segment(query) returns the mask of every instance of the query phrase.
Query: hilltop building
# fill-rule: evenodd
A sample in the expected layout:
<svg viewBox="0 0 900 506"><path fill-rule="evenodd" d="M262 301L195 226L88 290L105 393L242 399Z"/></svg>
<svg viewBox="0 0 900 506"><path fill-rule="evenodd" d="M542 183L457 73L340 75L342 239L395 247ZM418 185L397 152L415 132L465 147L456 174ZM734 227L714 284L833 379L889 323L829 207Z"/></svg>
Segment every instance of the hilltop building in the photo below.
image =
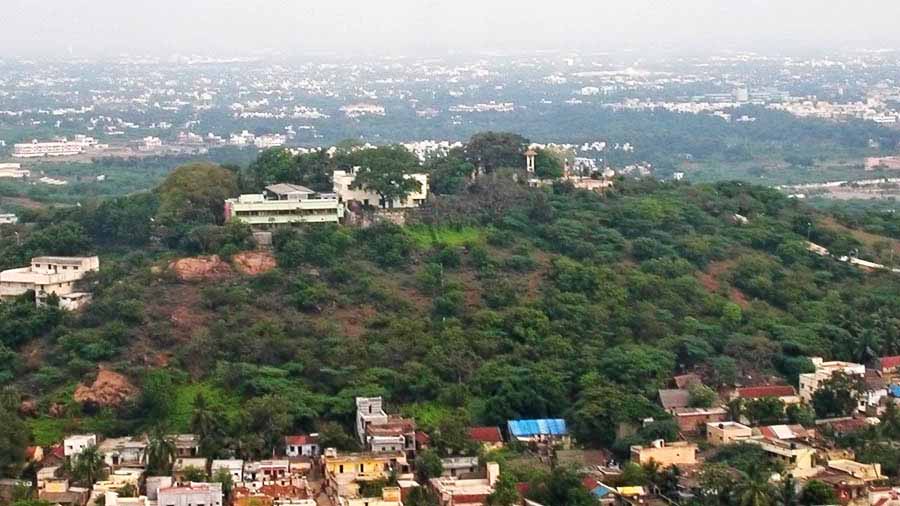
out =
<svg viewBox="0 0 900 506"><path fill-rule="evenodd" d="M352 188L358 168L350 171L338 170L333 172L333 188L340 201L346 204L352 201L358 202L363 205L388 209L403 209L420 207L426 201L429 191L428 174L411 174L406 177L417 180L420 186L418 191L414 191L404 198L391 201L384 201L378 194L362 188Z"/></svg>
<svg viewBox="0 0 900 506"><path fill-rule="evenodd" d="M271 226L301 223L338 223L344 215L344 209L336 195L318 193L304 186L283 183L267 186L263 194L245 194L225 201L225 221L238 221L257 226Z"/></svg>
<svg viewBox="0 0 900 506"><path fill-rule="evenodd" d="M76 309L90 301L90 294L75 291L74 285L89 272L95 272L99 270L99 257L37 257L33 258L29 267L13 269L0 272L0 300L13 298L24 294L30 290L34 291L37 305L44 305L50 295L54 294L60 298L60 307L67 309Z"/></svg>

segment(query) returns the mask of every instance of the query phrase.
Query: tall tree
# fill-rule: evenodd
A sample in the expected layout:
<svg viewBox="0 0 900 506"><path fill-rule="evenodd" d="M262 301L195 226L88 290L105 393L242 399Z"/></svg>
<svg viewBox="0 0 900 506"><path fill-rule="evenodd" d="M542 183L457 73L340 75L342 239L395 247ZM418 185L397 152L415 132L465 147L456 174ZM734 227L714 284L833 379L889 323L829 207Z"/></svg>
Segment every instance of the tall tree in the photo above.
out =
<svg viewBox="0 0 900 506"><path fill-rule="evenodd" d="M25 448L28 443L29 435L28 427L15 411L6 406L0 406L0 442L0 476L7 477L17 477L24 463Z"/></svg>
<svg viewBox="0 0 900 506"><path fill-rule="evenodd" d="M524 153L530 141L519 135L510 133L486 132L474 135L465 146L464 151L466 160L479 169L486 173L491 173L500 168L522 168L525 163Z"/></svg>
<svg viewBox="0 0 900 506"><path fill-rule="evenodd" d="M382 207L391 207L396 200L403 200L411 193L421 190L421 183L411 176L419 165L418 158L401 145L392 145L355 151L350 157L358 168L352 187L362 189L373 192L379 195Z"/></svg>
<svg viewBox="0 0 900 506"><path fill-rule="evenodd" d="M176 168L157 189L160 203L157 218L164 224L173 226L185 223L221 224L224 220L223 206L224 200L235 195L238 190L236 174L219 166L208 163L193 163Z"/></svg>
<svg viewBox="0 0 900 506"><path fill-rule="evenodd" d="M147 448L148 472L158 475L167 475L171 473L172 465L175 459L176 453L176 448L174 440L167 436L162 428L158 427L150 435Z"/></svg>
<svg viewBox="0 0 900 506"><path fill-rule="evenodd" d="M101 476L104 468L104 459L103 455L96 446L92 445L85 448L78 454L72 458L71 467L73 475L78 482L87 487L91 487Z"/></svg>

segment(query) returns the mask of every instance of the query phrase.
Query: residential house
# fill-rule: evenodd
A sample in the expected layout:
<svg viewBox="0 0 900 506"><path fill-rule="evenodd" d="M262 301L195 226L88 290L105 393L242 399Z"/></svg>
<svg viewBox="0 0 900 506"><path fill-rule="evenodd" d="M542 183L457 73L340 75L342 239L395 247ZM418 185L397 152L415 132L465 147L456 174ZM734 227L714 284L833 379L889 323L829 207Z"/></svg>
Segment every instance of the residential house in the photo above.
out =
<svg viewBox="0 0 900 506"><path fill-rule="evenodd" d="M63 447L65 457L72 457L80 454L85 449L89 447L97 446L97 436L94 434L89 434L85 435L72 435L65 438Z"/></svg>
<svg viewBox="0 0 900 506"><path fill-rule="evenodd" d="M43 488L38 490L38 499L48 502L55 505L66 506L85 506L90 496L90 490L86 488L70 486L68 479L62 478L52 478L45 481Z"/></svg>
<svg viewBox="0 0 900 506"><path fill-rule="evenodd" d="M660 404L668 413L673 413L675 409L682 408L686 408L690 406L690 395L688 389L660 389L658 392Z"/></svg>
<svg viewBox="0 0 900 506"><path fill-rule="evenodd" d="M173 467L173 476L176 483L183 483L189 481L188 471L199 471L206 474L207 470L207 459L200 457L193 457L189 458L176 458Z"/></svg>
<svg viewBox="0 0 900 506"><path fill-rule="evenodd" d="M706 428L707 442L714 446L723 446L746 440L753 436L753 429L745 425L731 421L723 421L715 423L707 423Z"/></svg>
<svg viewBox="0 0 900 506"><path fill-rule="evenodd" d="M416 424L414 420L405 418L387 415L383 408L383 401L381 397L368 398L358 397L356 401L357 407L357 435L367 450L377 453L403 451L410 462L415 459L417 444Z"/></svg>
<svg viewBox="0 0 900 506"><path fill-rule="evenodd" d="M894 356L890 356L880 357L875 360L874 369L888 384L896 383L900 378L900 355L896 355Z"/></svg>
<svg viewBox="0 0 900 506"><path fill-rule="evenodd" d="M783 467L795 477L800 478L810 477L816 473L814 465L814 457L816 453L815 449L806 445L796 442L777 439L772 440L768 439L752 439L747 442L759 445L770 457L782 463Z"/></svg>
<svg viewBox="0 0 900 506"><path fill-rule="evenodd" d="M490 461L486 466L486 477L478 479L463 479L451 477L442 477L430 479L430 485L439 497L439 506L479 506L485 504L488 496L492 493L499 476L500 469L498 464Z"/></svg>
<svg viewBox="0 0 900 506"><path fill-rule="evenodd" d="M176 457L181 457L185 458L192 457L196 457L199 453L200 437L194 434L178 434L168 436L174 443L176 450Z"/></svg>
<svg viewBox="0 0 900 506"><path fill-rule="evenodd" d="M79 301L85 301L86 294L76 291L75 286L88 272L95 272L99 270L99 258L95 257L38 257L32 258L30 266L7 270L0 272L0 300L15 298L29 291L34 291L37 305L43 305L52 294L59 297L61 307L70 308L76 308Z"/></svg>
<svg viewBox="0 0 900 506"><path fill-rule="evenodd" d="M289 457L317 457L320 453L320 448L318 442L318 434L312 434L308 435L285 436L285 455Z"/></svg>
<svg viewBox="0 0 900 506"><path fill-rule="evenodd" d="M233 483L239 483L243 481L243 460L237 459L215 459L211 461L210 470L210 476L213 477L221 470L225 470L232 478Z"/></svg>
<svg viewBox="0 0 900 506"><path fill-rule="evenodd" d="M864 376L866 371L864 365L855 363L838 361L825 361L821 358L812 356L811 360L815 368L815 372L799 374L800 396L805 402L811 402L813 394L818 390L821 384L829 379L836 372L841 372L848 375L853 375ZM861 409L865 410L865 401L861 401Z"/></svg>
<svg viewBox="0 0 900 506"><path fill-rule="evenodd" d="M812 429L807 429L797 423L790 425L779 425L763 426L756 429L756 432L763 438L771 440L779 439L785 441L801 440L800 441L813 439L815 436L815 431Z"/></svg>
<svg viewBox="0 0 900 506"><path fill-rule="evenodd" d="M409 465L405 455L402 451L391 453L352 453L339 455L334 449L328 448L323 455L324 479L323 487L331 497L358 497L359 482L380 480L389 477L391 473Z"/></svg>
<svg viewBox="0 0 900 506"><path fill-rule="evenodd" d="M265 460L245 463L243 469L244 481L267 483L287 483L290 479L290 461L285 459L278 459L274 460Z"/></svg>
<svg viewBox="0 0 900 506"><path fill-rule="evenodd" d="M867 502L868 506L900 506L900 488L896 487L884 486L886 487L872 487L867 490Z"/></svg>
<svg viewBox="0 0 900 506"><path fill-rule="evenodd" d="M188 485L165 488L158 490L158 506L222 506L223 502L222 483L191 483Z"/></svg>
<svg viewBox="0 0 900 506"><path fill-rule="evenodd" d="M732 399L756 400L762 398L770 398L774 397L780 399L785 405L798 404L802 401L793 386L787 385L761 385L763 386L744 387L738 388L733 392Z"/></svg>
<svg viewBox="0 0 900 506"><path fill-rule="evenodd" d="M225 221L237 221L255 226L272 226L302 223L338 223L344 216L344 207L336 195L319 193L302 186L282 183L268 186L262 194L245 194L225 201Z"/></svg>
<svg viewBox="0 0 900 506"><path fill-rule="evenodd" d="M338 498L338 506L403 506L401 491L400 487L382 487L381 497L357 497L353 498L341 497Z"/></svg>
<svg viewBox="0 0 900 506"><path fill-rule="evenodd" d="M828 461L825 469L816 475L815 479L831 485L834 489L840 504L865 504L868 498L870 489L876 489L887 483L887 478L881 473L880 464L863 464L850 460L838 459Z"/></svg>
<svg viewBox="0 0 900 506"><path fill-rule="evenodd" d="M140 484L143 473L143 469L135 468L120 468L109 473L105 480L101 480L94 483L93 487L93 491L97 496L110 491L115 492L127 486L131 486L136 490L140 488Z"/></svg>
<svg viewBox="0 0 900 506"><path fill-rule="evenodd" d="M473 427L469 429L469 438L478 443L487 450L491 450L498 449L503 447L503 437L499 427Z"/></svg>
<svg viewBox="0 0 900 506"><path fill-rule="evenodd" d="M682 441L667 443L663 440L657 440L646 446L640 446L636 445L630 447L631 460L635 463L642 465L654 461L662 467L667 467L675 465L692 465L697 463L696 457L698 450L697 444Z"/></svg>
<svg viewBox="0 0 900 506"><path fill-rule="evenodd" d="M18 219L17 215L10 213L0 213L0 225L10 224L14 224L18 223Z"/></svg>
<svg viewBox="0 0 900 506"><path fill-rule="evenodd" d="M534 419L532 420L508 420L508 427L509 437L521 442L535 442L541 444L559 444L565 447L570 446L571 441L565 420L561 419Z"/></svg>
<svg viewBox="0 0 900 506"><path fill-rule="evenodd" d="M728 417L728 411L721 407L713 407L709 408L675 408L673 414L680 430L686 433L696 433L701 431L709 423L713 423L725 421Z"/></svg>
<svg viewBox="0 0 900 506"><path fill-rule="evenodd" d="M355 168L349 171L339 170L333 172L333 191L344 204L354 201L366 206L370 206L385 209L400 209L420 207L427 199L429 191L429 175L424 173L410 174L406 178L416 180L419 184L419 189L412 192L404 198L391 201L384 201L378 194L362 188L352 188L359 170Z"/></svg>
<svg viewBox="0 0 900 506"><path fill-rule="evenodd" d="M146 463L146 456L147 440L143 437L124 437L120 438L111 438L103 440L98 446L98 450L103 454L106 465L112 469L116 469L120 467L141 468L145 467Z"/></svg>
<svg viewBox="0 0 900 506"><path fill-rule="evenodd" d="M158 491L162 489L169 488L174 485L174 479L170 476L148 476L145 481L146 496L152 501L158 501Z"/></svg>
<svg viewBox="0 0 900 506"><path fill-rule="evenodd" d="M106 491L104 494L104 506L151 506L151 502L146 496L132 497L122 497L115 491Z"/></svg>
<svg viewBox="0 0 900 506"><path fill-rule="evenodd" d="M476 456L469 457L465 456L449 457L441 459L442 467L442 476L453 477L472 476L479 470L479 458Z"/></svg>

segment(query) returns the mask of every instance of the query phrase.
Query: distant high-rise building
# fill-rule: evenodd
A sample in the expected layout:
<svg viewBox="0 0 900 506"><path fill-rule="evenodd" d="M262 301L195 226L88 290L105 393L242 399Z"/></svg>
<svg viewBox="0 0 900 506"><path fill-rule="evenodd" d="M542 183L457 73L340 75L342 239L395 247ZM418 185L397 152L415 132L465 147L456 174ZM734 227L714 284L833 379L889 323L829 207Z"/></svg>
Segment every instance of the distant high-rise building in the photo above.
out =
<svg viewBox="0 0 900 506"><path fill-rule="evenodd" d="M745 86L739 86L733 91L734 97L736 102L740 103L744 103L749 101L749 89Z"/></svg>

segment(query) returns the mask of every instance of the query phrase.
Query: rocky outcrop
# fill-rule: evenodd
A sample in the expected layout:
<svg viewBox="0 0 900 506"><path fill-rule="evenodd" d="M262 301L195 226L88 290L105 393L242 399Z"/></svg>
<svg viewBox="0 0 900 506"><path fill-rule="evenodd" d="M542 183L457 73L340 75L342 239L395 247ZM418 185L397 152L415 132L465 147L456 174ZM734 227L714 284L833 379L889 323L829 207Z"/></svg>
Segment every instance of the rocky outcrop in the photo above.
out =
<svg viewBox="0 0 900 506"><path fill-rule="evenodd" d="M212 280L221 279L233 273L231 266L216 255L211 256L205 256L179 259L170 263L169 267L181 281L191 281Z"/></svg>
<svg viewBox="0 0 900 506"><path fill-rule="evenodd" d="M96 380L89 386L80 383L74 393L74 401L99 407L116 407L137 395L137 390L125 376L109 370L101 369L98 374Z"/></svg>
<svg viewBox="0 0 900 506"><path fill-rule="evenodd" d="M270 252L264 251L252 251L250 252L245 252L234 255L233 259L233 263L236 269L243 274L248 275L256 275L271 271L278 266L274 257Z"/></svg>

